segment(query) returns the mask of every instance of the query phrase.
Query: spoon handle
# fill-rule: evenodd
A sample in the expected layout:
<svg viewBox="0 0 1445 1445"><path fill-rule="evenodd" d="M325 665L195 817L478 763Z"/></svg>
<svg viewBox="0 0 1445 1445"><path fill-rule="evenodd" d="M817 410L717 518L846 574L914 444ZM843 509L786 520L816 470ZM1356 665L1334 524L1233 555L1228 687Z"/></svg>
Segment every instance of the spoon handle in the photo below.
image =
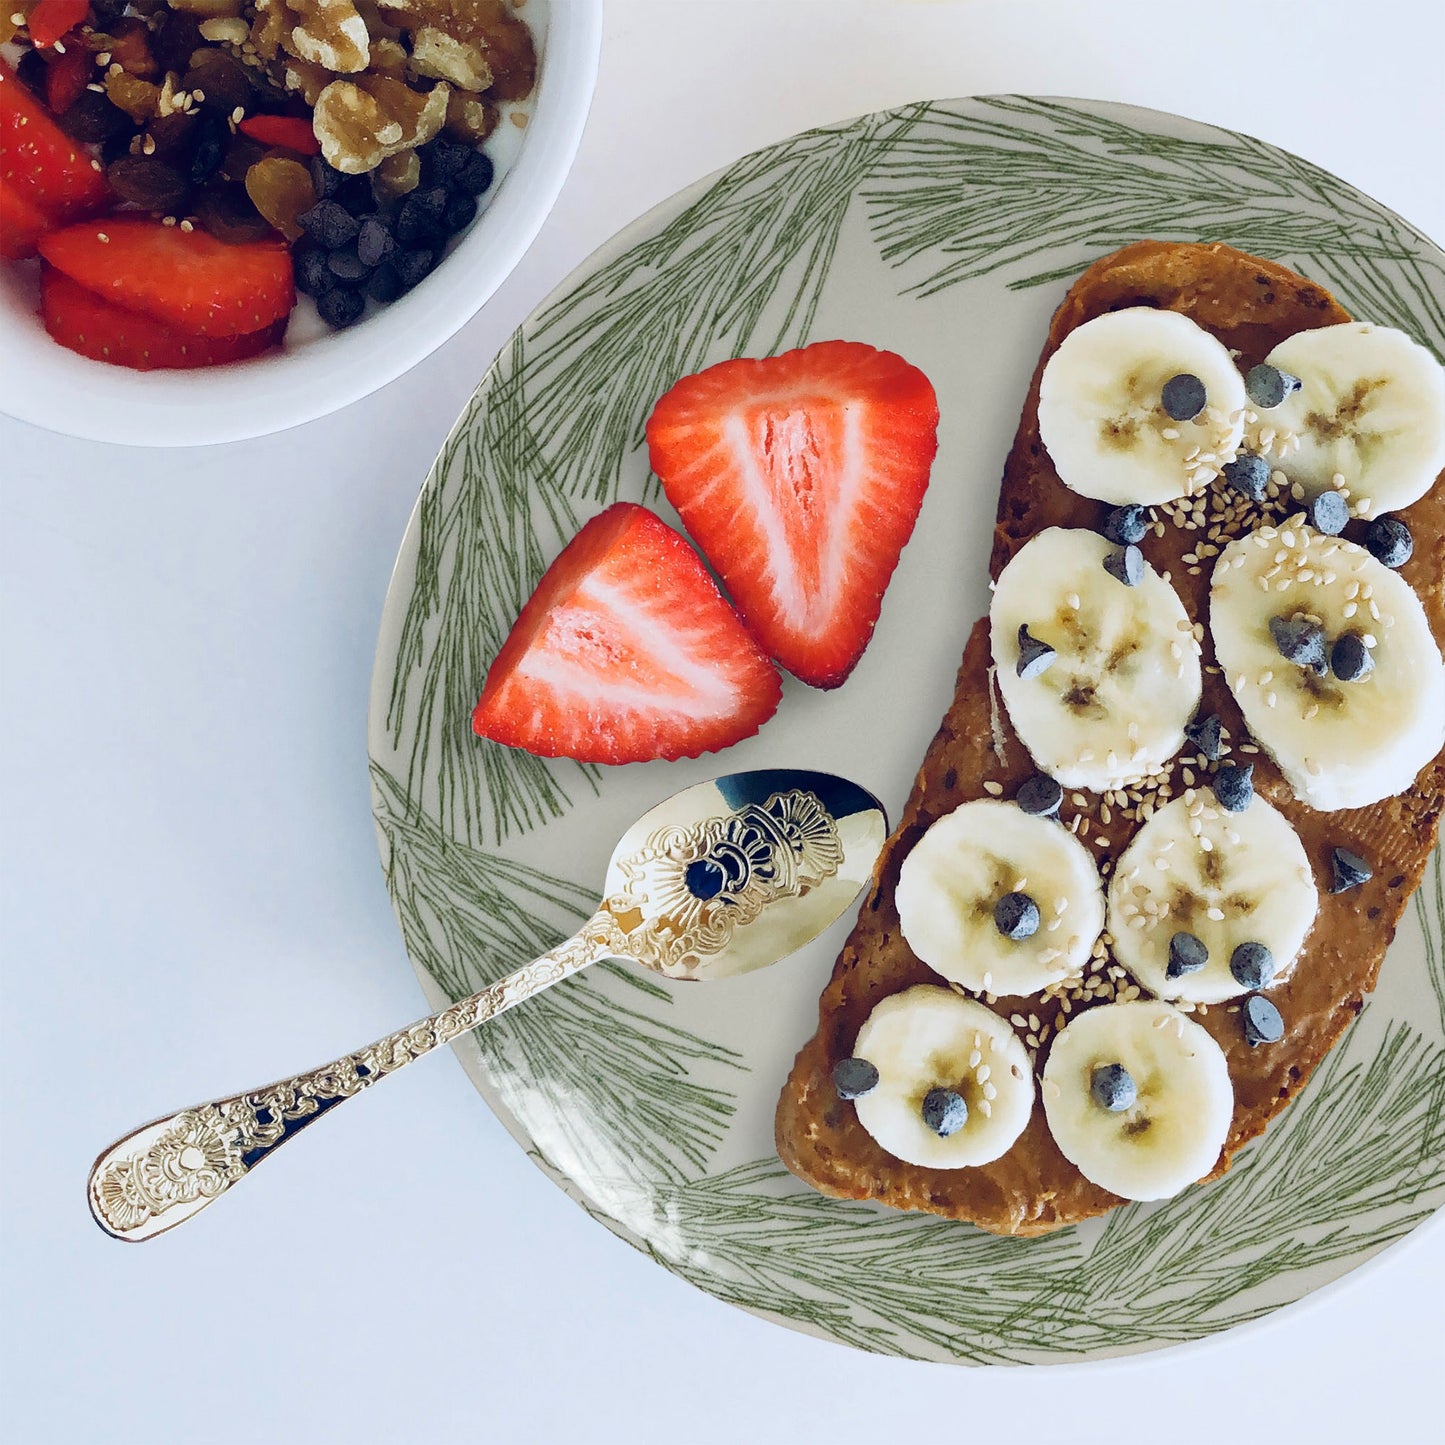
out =
<svg viewBox="0 0 1445 1445"><path fill-rule="evenodd" d="M395 1071L594 962L616 954L616 922L609 913L599 912L579 932L542 956L477 993L335 1061L259 1089L193 1106L143 1125L105 1149L92 1168L87 1189L91 1210L100 1227L117 1239L135 1242L149 1239L193 1217L269 1157L274 1150L329 1110Z"/></svg>

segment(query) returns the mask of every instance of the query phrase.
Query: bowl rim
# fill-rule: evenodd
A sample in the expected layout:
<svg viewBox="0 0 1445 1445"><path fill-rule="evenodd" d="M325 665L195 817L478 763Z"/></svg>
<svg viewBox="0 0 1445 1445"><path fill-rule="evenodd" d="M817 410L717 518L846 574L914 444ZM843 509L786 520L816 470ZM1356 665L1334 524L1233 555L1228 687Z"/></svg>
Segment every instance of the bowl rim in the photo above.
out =
<svg viewBox="0 0 1445 1445"><path fill-rule="evenodd" d="M601 47L603 0L551 0L542 61L525 145L484 215L449 258L449 285L423 285L399 304L368 318L364 325L291 352L206 371L131 371L95 363L53 344L36 323L0 325L0 412L36 427L80 439L129 446L168 448L220 444L274 434L318 419L367 396L402 375L451 338L486 303L517 265L553 208L579 147L596 83Z"/></svg>

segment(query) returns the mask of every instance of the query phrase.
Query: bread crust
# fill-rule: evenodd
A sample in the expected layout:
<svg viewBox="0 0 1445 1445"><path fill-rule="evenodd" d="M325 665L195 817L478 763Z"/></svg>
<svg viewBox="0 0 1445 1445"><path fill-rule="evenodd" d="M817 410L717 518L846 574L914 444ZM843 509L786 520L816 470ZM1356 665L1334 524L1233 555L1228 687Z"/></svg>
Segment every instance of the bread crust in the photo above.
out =
<svg viewBox="0 0 1445 1445"><path fill-rule="evenodd" d="M972 630L957 677L954 699L925 757L897 829L884 847L855 925L820 998L818 1030L799 1053L778 1102L774 1130L779 1155L791 1171L825 1194L962 1219L998 1234L1037 1235L1107 1212L1124 1201L1084 1179L1054 1145L1038 1100L1026 1130L1006 1155L986 1166L941 1172L906 1164L886 1153L859 1124L853 1105L839 1101L829 1079L834 1063L850 1054L857 1031L877 1001L917 983L944 982L913 956L902 936L893 897L901 862L932 822L998 783L1008 798L1035 769L1000 705L992 707L987 618ZM1238 1015L1218 1006L1199 1019L1225 1051L1237 1098L1232 1127L1213 1176L1288 1103L1358 1013L1435 843L1445 794L1445 758L1442 751L1407 792L1364 809L1318 813L1298 802L1266 756L1254 757L1256 790L1284 813L1300 835L1320 889L1320 910L1289 979L1270 991L1285 1020L1286 1036L1273 1046L1252 1049L1244 1042ZM1255 364L1289 333L1351 319L1328 292L1284 267L1220 245L1139 241L1095 262L1079 277L1054 315L1004 471L990 563L993 578L1026 541L1048 526L1098 528L1108 508L1064 487L1038 436L1037 401L1043 366L1066 335L1088 319L1125 306L1148 305L1181 311L1239 353L1242 368ZM1438 484L1402 514L1414 534L1415 553L1401 573L1421 599L1437 643L1445 646L1445 486ZM1206 622L1210 565L1192 577L1183 558L1204 536L1171 526L1142 544L1149 563L1170 575L1192 620ZM1096 809L1077 810L1066 794L1062 820L1088 810L1096 826L1088 840L1098 861L1118 858L1138 825L1117 818L1100 830ZM1371 861L1373 879L1346 894L1329 894L1329 856L1340 845ZM1240 710L1220 677L1206 671L1201 713L1217 712L1234 740L1247 736ZM1060 1004L1035 998L1000 998L996 1011L1056 1021ZM1176 796L1184 787L1176 758L1172 777ZM1214 662L1206 625L1203 662ZM1359 541L1360 524L1353 522L1345 535Z"/></svg>

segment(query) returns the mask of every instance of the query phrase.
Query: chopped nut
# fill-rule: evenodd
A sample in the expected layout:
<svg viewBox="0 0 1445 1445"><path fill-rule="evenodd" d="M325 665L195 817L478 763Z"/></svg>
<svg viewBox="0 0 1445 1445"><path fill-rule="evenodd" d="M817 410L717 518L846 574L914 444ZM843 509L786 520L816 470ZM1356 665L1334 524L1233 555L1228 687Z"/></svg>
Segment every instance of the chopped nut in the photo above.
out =
<svg viewBox="0 0 1445 1445"><path fill-rule="evenodd" d="M284 71L284 83L287 90L300 94L307 104L314 108L322 92L334 79L330 72L322 67L303 60L287 58Z"/></svg>
<svg viewBox="0 0 1445 1445"><path fill-rule="evenodd" d="M214 42L241 45L250 38L250 25L238 16L225 16L207 19L200 23L199 32L204 39Z"/></svg>
<svg viewBox="0 0 1445 1445"><path fill-rule="evenodd" d="M284 0L291 11L301 17L301 22L292 29L290 38L293 55L338 73L349 74L365 71L369 62L370 38L365 22L350 0Z"/></svg>
<svg viewBox="0 0 1445 1445"><path fill-rule="evenodd" d="M483 91L492 84L493 75L485 55L479 45L458 39L432 25L423 25L412 33L412 68L420 75L449 81L469 91Z"/></svg>
<svg viewBox="0 0 1445 1445"><path fill-rule="evenodd" d="M409 89L404 83L385 76L365 75L353 81L337 80L326 86L314 104L314 129L326 161L338 170L356 175L374 169L382 159L427 142L439 131L445 119L450 87L442 83L425 96Z"/></svg>
<svg viewBox="0 0 1445 1445"><path fill-rule="evenodd" d="M447 134L457 139L479 144L491 134L498 122L499 114L497 107L475 95L455 89L449 98L445 127Z"/></svg>
<svg viewBox="0 0 1445 1445"><path fill-rule="evenodd" d="M388 157L381 162L375 171L374 188L379 194L391 198L396 198L415 190L420 180L420 160L415 150L406 150Z"/></svg>
<svg viewBox="0 0 1445 1445"><path fill-rule="evenodd" d="M373 72L391 76L400 79L404 77L409 58L405 47L396 40L372 38L370 66Z"/></svg>

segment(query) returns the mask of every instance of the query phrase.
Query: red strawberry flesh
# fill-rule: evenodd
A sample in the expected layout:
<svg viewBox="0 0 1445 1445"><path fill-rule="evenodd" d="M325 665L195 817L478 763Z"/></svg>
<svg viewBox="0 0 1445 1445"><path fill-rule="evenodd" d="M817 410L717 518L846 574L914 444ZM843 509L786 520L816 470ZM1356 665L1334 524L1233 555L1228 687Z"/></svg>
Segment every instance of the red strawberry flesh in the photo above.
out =
<svg viewBox="0 0 1445 1445"><path fill-rule="evenodd" d="M870 640L891 575L915 524L937 447L938 406L932 387L922 372L892 353L854 342L830 340L768 359L727 361L680 381L658 402L646 427L651 463L688 531L718 572L743 617L770 655L805 682L834 688L846 679Z"/></svg>
<svg viewBox="0 0 1445 1445"><path fill-rule="evenodd" d="M725 747L755 733L779 705L781 690L777 673L734 614L688 543L645 508L619 502L589 522L548 569L491 667L472 721L478 735L543 756L565 756L588 762L617 763L695 756Z"/></svg>
<svg viewBox="0 0 1445 1445"><path fill-rule="evenodd" d="M112 196L103 174L91 155L64 133L29 89L15 77L13 70L0 59L0 179L33 206L61 223L94 213L107 205Z"/></svg>
<svg viewBox="0 0 1445 1445"><path fill-rule="evenodd" d="M164 322L114 306L47 265L41 276L41 312L47 332L60 344L92 359L140 370L187 369L231 363L256 355L279 343L285 328L284 319L258 332L235 337L206 337L180 331Z"/></svg>
<svg viewBox="0 0 1445 1445"><path fill-rule="evenodd" d="M289 314L295 303L292 263L285 243L279 240L230 245L198 230L188 231L147 218L112 216L49 233L38 243L42 258L89 290L122 308L143 313L185 331L216 337L232 337L264 330Z"/></svg>

